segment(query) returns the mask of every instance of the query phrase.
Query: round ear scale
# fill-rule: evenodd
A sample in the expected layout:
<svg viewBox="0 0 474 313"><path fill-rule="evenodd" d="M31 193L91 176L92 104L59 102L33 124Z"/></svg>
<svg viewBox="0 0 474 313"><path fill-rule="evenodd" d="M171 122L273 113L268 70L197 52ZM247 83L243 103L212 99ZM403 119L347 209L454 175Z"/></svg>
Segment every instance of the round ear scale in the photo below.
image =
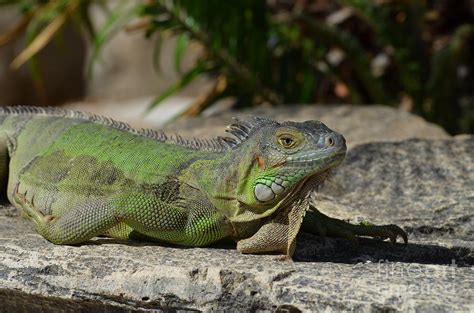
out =
<svg viewBox="0 0 474 313"><path fill-rule="evenodd" d="M274 199L275 198L275 194L274 193L270 187L266 185L258 183L258 184L255 185L254 190L254 195L257 200L261 202L266 202Z"/></svg>

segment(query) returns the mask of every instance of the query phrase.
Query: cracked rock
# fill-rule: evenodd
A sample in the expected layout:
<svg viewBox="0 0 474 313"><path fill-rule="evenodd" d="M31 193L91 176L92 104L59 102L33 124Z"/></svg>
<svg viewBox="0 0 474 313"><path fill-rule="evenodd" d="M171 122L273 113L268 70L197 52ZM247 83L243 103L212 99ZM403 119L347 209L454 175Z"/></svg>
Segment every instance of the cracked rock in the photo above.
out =
<svg viewBox="0 0 474 313"><path fill-rule="evenodd" d="M339 126L344 134L355 138L346 159L314 199L316 206L328 215L356 222L366 220L376 223L395 223L409 231L409 246L361 238L359 250L355 250L348 241L303 234L299 234L294 261L282 261L278 255L241 255L235 249L235 245L224 243L207 248L183 248L152 243L96 238L85 244L76 246L59 246L51 244L35 233L29 222L19 216L18 211L6 203L0 209L0 312L62 312L85 311L120 312L162 310L202 311L235 309L250 311L358 311L367 312L408 311L431 312L473 311L474 252L473 218L474 188L474 136L450 137L434 126L424 122L412 129L432 130L431 134L415 140L408 132L383 139L357 129L363 127L344 115L360 117L372 113L354 108L340 110L330 127ZM420 118L401 113L392 119L403 128L403 120L412 121ZM341 118L345 118L346 124L336 124Z"/></svg>

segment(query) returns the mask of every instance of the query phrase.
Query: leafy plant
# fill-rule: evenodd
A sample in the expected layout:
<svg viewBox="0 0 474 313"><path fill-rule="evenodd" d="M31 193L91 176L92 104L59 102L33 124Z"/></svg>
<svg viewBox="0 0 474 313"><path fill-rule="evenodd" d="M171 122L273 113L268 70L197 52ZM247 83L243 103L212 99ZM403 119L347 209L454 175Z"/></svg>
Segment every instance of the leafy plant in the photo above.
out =
<svg viewBox="0 0 474 313"><path fill-rule="evenodd" d="M109 11L107 1L30 1L20 1L30 35L27 47L13 63L21 64L38 51L68 18L76 19L89 31L94 43L93 56L97 56L105 41L132 18L140 18L139 29L143 29L147 37L159 37L164 33L173 33L176 37L174 68L183 75L152 102L151 108L190 83L201 75L210 75L216 78L214 87L195 101L185 115L196 115L223 97L235 96L237 108L264 103L277 104L308 103L378 103L401 106L443 126L451 133L474 132L474 65L473 61L474 37L474 17L468 0L435 0L429 1L379 0L375 1L353 0L326 1L240 0L221 1L217 0L196 1L190 0L151 0L140 2L123 2ZM202 48L202 53L192 68L182 72L181 63L188 45L198 43ZM109 16L103 26L94 32L88 11L91 4L102 6ZM156 55L159 55L160 44L156 44Z"/></svg>

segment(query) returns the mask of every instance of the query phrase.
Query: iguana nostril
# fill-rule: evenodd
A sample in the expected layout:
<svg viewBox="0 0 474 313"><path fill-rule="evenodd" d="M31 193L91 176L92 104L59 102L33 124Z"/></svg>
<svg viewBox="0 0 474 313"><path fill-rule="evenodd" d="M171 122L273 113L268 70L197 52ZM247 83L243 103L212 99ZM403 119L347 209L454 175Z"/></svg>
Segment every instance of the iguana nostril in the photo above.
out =
<svg viewBox="0 0 474 313"><path fill-rule="evenodd" d="M335 140L331 137L326 137L325 140L325 145L328 146L334 146L335 142Z"/></svg>

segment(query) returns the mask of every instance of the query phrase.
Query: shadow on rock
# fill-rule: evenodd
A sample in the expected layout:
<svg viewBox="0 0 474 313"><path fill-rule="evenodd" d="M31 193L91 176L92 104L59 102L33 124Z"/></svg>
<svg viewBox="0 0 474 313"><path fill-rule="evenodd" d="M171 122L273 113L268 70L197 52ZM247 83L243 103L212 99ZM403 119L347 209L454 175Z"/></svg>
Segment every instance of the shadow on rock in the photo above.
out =
<svg viewBox="0 0 474 313"><path fill-rule="evenodd" d="M406 246L402 244L398 243L394 245L386 241L364 238L359 238L359 248L354 247L351 243L344 239L328 238L325 239L309 234L304 233L299 235L296 249L293 260L297 262L328 262L352 264L362 262L396 262L447 265L466 266L474 265L474 255L470 249L462 247L458 247L448 248L430 244L410 243Z"/></svg>
<svg viewBox="0 0 474 313"><path fill-rule="evenodd" d="M453 265L464 267L474 265L474 255L470 249L463 247L458 247L448 248L430 244L410 243L406 246L400 243L393 245L389 242L373 239L363 238L359 238L359 247L354 247L351 242L344 239L318 237L310 234L303 233L298 236L297 247L293 259L296 262L327 262L351 264L370 262L374 263L387 262L418 263L422 264ZM137 247L156 246L180 249L195 249L192 247L187 247L153 241L141 241L126 239L116 239L104 237L100 237L94 240L86 242L80 245L90 245L117 244ZM214 250L226 250L237 254L235 242L224 240L204 248ZM269 253L273 255L280 255L276 253Z"/></svg>
<svg viewBox="0 0 474 313"><path fill-rule="evenodd" d="M130 239L124 239L105 237L98 237L94 239L73 246L92 245L101 245L114 244L125 245L135 247L145 247L152 246L167 247L181 249L194 249L197 247L191 247L178 245L170 243L161 242L152 238L141 235L137 235ZM202 247L208 249L235 250L236 250L236 243L231 240L224 239L210 246Z"/></svg>

